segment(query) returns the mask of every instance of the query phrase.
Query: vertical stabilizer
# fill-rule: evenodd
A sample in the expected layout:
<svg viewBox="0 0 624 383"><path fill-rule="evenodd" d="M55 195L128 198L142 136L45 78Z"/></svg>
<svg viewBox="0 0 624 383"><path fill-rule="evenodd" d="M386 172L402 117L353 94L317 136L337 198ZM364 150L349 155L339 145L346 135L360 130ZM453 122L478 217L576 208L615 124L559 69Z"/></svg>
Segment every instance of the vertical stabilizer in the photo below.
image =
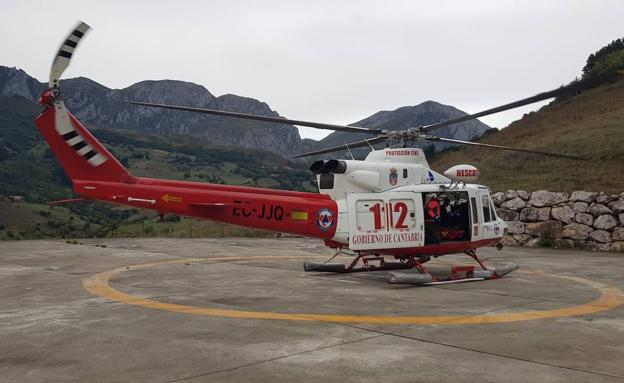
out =
<svg viewBox="0 0 624 383"><path fill-rule="evenodd" d="M54 101L36 120L36 125L70 179L97 180L119 182L130 182L133 178L127 170L66 108L62 101Z"/></svg>

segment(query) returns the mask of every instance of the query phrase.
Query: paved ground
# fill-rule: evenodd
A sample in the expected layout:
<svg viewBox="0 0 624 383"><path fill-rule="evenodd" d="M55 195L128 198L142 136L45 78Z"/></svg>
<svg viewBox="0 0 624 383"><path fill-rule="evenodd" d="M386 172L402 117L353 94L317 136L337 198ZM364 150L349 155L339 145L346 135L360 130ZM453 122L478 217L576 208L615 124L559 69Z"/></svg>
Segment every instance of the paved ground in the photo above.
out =
<svg viewBox="0 0 624 383"><path fill-rule="evenodd" d="M484 249L480 252L494 265L517 259L522 269L501 280L428 287L390 286L377 274L334 275L302 273L303 259L325 260L329 256L318 241L302 239L233 239L215 240L130 239L105 241L106 248L95 246L96 242L86 240L83 245L52 241L0 242L0 382L102 381L197 382L211 381L260 382L291 381L424 382L504 381L519 382L624 382L624 305L618 288L624 289L624 256L540 249ZM440 268L469 261L465 256L436 259L427 265ZM385 324L400 318L417 324ZM250 256L275 256L284 258L258 259ZM272 319L243 318L239 316L264 316ZM551 319L532 319L536 313ZM482 319L495 323L473 324ZM237 257L230 260L211 260L223 257ZM184 258L200 258L185 263Z"/></svg>

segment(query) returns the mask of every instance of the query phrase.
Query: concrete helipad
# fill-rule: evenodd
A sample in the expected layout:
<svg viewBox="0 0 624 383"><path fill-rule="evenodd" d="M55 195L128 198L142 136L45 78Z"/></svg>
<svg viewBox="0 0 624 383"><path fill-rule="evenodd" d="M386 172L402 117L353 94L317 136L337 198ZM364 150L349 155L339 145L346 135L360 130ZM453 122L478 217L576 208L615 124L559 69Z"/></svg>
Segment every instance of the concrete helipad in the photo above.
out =
<svg viewBox="0 0 624 383"><path fill-rule="evenodd" d="M68 244L62 241L0 242L0 382L100 381L111 382L293 381L422 382L507 381L624 382L624 257L612 254L542 249L481 249L480 254L494 265L516 260L522 269L500 280L427 287L393 286L385 283L385 273L335 274L303 273L303 260L325 261L330 255L318 240L290 239L121 239ZM469 257L442 257L426 264L441 271L452 264L470 264ZM347 263L351 259L341 255L337 260Z"/></svg>

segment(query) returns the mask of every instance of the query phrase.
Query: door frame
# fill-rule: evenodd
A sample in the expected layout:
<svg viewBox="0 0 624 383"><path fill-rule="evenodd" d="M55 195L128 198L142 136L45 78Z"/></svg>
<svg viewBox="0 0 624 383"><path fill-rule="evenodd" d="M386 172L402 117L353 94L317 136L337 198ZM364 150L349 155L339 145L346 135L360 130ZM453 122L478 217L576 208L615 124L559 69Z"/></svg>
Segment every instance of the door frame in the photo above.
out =
<svg viewBox="0 0 624 383"><path fill-rule="evenodd" d="M419 192L393 192L389 193L355 193L347 195L347 206L349 214L349 248L353 250L369 250L393 248L400 248L419 247L424 246L424 219L422 201L422 194ZM379 200L383 201L384 218L389 213L386 211L389 203L394 200L410 200L414 208L413 212L408 210L408 219L413 219L413 228L409 229L397 229L389 226L396 224L396 219L386 219L383 223L382 229L362 231L358 226L358 221L357 202L364 200ZM373 243L362 243L361 236L376 236L370 238L379 242ZM403 240L408 236L411 240ZM399 213L395 210L392 214Z"/></svg>

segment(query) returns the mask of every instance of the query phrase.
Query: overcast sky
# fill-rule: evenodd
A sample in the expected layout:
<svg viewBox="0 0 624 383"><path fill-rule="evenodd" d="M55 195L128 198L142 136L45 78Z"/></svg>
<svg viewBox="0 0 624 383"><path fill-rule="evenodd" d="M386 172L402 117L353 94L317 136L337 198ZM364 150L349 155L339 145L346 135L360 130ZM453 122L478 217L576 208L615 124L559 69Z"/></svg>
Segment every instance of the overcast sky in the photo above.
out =
<svg viewBox="0 0 624 383"><path fill-rule="evenodd" d="M171 1L26 1L0 0L1 65L20 67L39 80L47 80L51 61L62 39L79 18L94 28L81 45L65 77L85 76L112 88L122 88L145 79L172 79L190 81L203 85L214 95L230 93L256 98L266 102L285 117L346 124L362 119L380 110L390 110L431 100L455 106L467 112L474 112L554 88L579 76L588 55L614 39L624 36L624 0L550 1L465 0L451 1L293 1ZM483 118L484 123L501 128L538 105ZM303 137L321 138L328 133L308 128L299 128Z"/></svg>

